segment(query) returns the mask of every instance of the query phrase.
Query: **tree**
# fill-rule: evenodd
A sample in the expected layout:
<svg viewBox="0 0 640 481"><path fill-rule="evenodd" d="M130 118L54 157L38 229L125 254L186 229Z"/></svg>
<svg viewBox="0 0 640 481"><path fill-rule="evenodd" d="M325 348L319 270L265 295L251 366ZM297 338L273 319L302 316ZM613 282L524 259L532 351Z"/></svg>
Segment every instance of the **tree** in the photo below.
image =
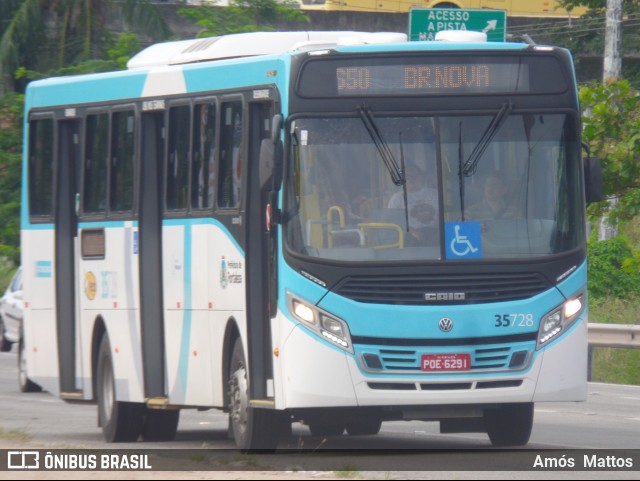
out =
<svg viewBox="0 0 640 481"><path fill-rule="evenodd" d="M568 28L564 26L554 33L554 43L562 45L572 51L577 59L576 63L580 63L580 57L584 55L602 55L604 52L606 0L560 0L560 4L565 8L570 9L581 6L590 8L589 12ZM622 0L622 11L624 19L622 23L622 36L621 55L640 51L640 38L637 34L637 26L640 15L640 0ZM630 62L624 61L622 67L622 76L637 84L640 83L640 65L636 62Z"/></svg>
<svg viewBox="0 0 640 481"><path fill-rule="evenodd" d="M11 260L15 265L19 264L20 225L21 187L22 130L23 108L24 100L22 95L11 93L0 97L0 245L0 257Z"/></svg>
<svg viewBox="0 0 640 481"><path fill-rule="evenodd" d="M588 7L593 14L601 16L603 15L606 8L606 0L560 0L560 3L564 8L569 9L581 6ZM631 14L638 11L640 7L640 0L623 0L623 7L625 14Z"/></svg>
<svg viewBox="0 0 640 481"><path fill-rule="evenodd" d="M638 270L637 259L627 239L623 237L618 237L602 241L589 240L589 294L596 298L613 297L623 299L628 299L633 296L637 296L640 289L640 271Z"/></svg>
<svg viewBox="0 0 640 481"><path fill-rule="evenodd" d="M298 8L298 4L291 0L280 2L276 0L230 0L228 7L221 7L210 3L196 7L188 7L184 6L178 10L179 14L192 21L204 29L197 36L204 37L217 36L227 34L259 31L264 30L274 30L277 23L282 22L309 22L308 16Z"/></svg>
<svg viewBox="0 0 640 481"><path fill-rule="evenodd" d="M626 220L640 214L640 94L626 79L580 87L580 102L586 114L583 120L583 140L588 143L593 154L602 159L605 195L619 197L618 205L608 214L615 220L619 219ZM590 207L590 214L601 215L607 211L607 206L605 202Z"/></svg>
<svg viewBox="0 0 640 481"><path fill-rule="evenodd" d="M105 46L106 52L104 59L92 59L84 61L74 65L51 70L44 72L32 70L22 67L18 69L15 74L15 79L24 79L29 81L52 77L114 71L126 69L128 60L142 49L139 38L136 34L126 32L121 34L115 41L112 35L108 34L108 44Z"/></svg>
<svg viewBox="0 0 640 481"><path fill-rule="evenodd" d="M134 29L149 36L154 41L165 39L169 34L169 28L156 5L147 0L40 0L2 0L0 12L0 77L4 91L17 88L12 75L19 67L42 72L54 69L58 69L93 59L100 59L104 54L105 44L108 40L108 18L114 18L109 9L120 9L119 13L116 17L123 19L124 27Z"/></svg>

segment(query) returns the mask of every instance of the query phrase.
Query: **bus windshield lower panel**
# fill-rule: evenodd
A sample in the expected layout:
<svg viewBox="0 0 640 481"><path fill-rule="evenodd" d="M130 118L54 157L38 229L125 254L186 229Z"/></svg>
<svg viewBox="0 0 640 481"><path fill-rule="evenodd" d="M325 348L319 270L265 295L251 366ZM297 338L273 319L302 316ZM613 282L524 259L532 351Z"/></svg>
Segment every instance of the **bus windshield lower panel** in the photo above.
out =
<svg viewBox="0 0 640 481"><path fill-rule="evenodd" d="M422 117L388 117L378 114L367 117L305 118L294 120L286 186L286 238L289 247L299 254L315 258L356 262L514 258L519 259L553 255L581 246L584 238L584 223L576 123L572 116L561 114L511 114L505 108L500 115L485 115Z"/></svg>

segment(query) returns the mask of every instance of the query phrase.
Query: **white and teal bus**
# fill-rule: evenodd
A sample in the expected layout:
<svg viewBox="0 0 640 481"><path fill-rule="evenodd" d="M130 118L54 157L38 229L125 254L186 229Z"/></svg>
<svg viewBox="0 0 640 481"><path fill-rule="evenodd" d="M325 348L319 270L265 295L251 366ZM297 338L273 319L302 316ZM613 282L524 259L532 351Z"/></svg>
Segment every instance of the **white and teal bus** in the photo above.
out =
<svg viewBox="0 0 640 481"><path fill-rule="evenodd" d="M480 42L406 42L404 35L345 32L247 33L151 46L132 59L126 71L49 79L31 83L27 89L22 200L22 253L25 313L20 355L29 380L68 402L97 402L99 423L108 441L167 440L175 436L181 408L227 410L234 439L241 449L272 448L301 419L316 436L377 434L383 421L405 419L439 420L442 433L485 431L494 445L523 445L529 441L536 401L583 401L587 385L585 186L576 82L569 52L559 48ZM498 192L503 206L490 214L488 197ZM489 179L502 184L489 189Z"/></svg>

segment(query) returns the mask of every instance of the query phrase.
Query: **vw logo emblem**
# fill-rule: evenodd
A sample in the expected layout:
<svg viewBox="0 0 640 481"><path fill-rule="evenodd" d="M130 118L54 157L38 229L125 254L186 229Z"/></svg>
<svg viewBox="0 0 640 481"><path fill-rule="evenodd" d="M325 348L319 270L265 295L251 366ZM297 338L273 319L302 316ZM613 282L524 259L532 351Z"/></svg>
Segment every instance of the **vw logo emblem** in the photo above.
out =
<svg viewBox="0 0 640 481"><path fill-rule="evenodd" d="M438 325L441 331L446 332L450 332L453 328L453 322L451 319L447 318L443 318L439 321Z"/></svg>

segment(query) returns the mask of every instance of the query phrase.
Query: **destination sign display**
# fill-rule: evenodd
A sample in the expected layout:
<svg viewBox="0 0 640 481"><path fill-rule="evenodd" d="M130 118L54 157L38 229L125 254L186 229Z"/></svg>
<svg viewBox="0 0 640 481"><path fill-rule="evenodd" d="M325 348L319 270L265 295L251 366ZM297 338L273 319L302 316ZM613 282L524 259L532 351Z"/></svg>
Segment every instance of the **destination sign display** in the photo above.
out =
<svg viewBox="0 0 640 481"><path fill-rule="evenodd" d="M300 97L315 98L351 96L391 96L513 94L544 93L559 93L565 91L568 84L557 65L557 58L550 56L528 56L502 55L488 56L472 55L446 55L400 56L390 57L316 60L307 62L303 67L295 90Z"/></svg>
<svg viewBox="0 0 640 481"><path fill-rule="evenodd" d="M366 95L395 94L466 93L478 93L529 92L529 74L527 65L513 64L452 64L388 65L383 66L339 67L335 69L335 78L338 95Z"/></svg>

